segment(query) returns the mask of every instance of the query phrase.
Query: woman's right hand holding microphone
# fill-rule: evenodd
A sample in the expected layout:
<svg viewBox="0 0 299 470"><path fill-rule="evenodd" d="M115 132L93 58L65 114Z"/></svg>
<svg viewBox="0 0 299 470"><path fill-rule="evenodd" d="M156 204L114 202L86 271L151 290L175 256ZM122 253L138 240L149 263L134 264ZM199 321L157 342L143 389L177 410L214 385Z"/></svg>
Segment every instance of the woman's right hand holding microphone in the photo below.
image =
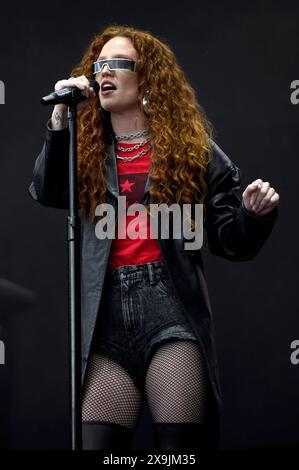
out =
<svg viewBox="0 0 299 470"><path fill-rule="evenodd" d="M71 77L68 79L59 80L55 85L55 92L69 87L76 87L80 89L82 94L88 99L79 102L76 109L81 109L85 107L95 100L97 96L93 89L90 85L89 79L84 75L77 77ZM53 130L59 130L63 129L67 127L67 111L68 105L60 103L54 107L51 119L51 126Z"/></svg>

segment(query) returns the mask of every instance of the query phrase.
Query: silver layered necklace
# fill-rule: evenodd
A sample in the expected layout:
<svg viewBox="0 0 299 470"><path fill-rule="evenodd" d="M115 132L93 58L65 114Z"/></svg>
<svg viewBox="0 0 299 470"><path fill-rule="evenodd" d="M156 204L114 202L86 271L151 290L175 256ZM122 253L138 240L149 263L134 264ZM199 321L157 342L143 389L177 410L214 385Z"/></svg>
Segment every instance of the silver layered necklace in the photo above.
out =
<svg viewBox="0 0 299 470"><path fill-rule="evenodd" d="M132 140L135 138L146 136L149 134L149 131L147 127L146 129L132 133L120 135L114 135L114 139L118 141L121 140Z"/></svg>
<svg viewBox="0 0 299 470"><path fill-rule="evenodd" d="M148 128L143 130L126 134L120 135L114 135L114 143L115 151L118 150L127 153L137 150L146 144L148 144L150 140L149 132ZM147 147L139 152L133 156L127 156L121 157L123 156L116 155L117 159L119 159L125 162L129 162L139 157L146 155L151 149L151 145L147 145ZM145 141L137 144L129 148L120 146L116 143L119 141L130 141L141 137L146 137Z"/></svg>

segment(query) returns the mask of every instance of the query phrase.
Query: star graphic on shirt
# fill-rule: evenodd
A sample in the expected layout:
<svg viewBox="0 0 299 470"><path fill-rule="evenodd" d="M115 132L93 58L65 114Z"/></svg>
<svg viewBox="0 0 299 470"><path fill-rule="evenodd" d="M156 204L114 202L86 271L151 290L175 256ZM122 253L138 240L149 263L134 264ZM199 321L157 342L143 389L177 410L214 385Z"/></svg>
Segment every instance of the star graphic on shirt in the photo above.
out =
<svg viewBox="0 0 299 470"><path fill-rule="evenodd" d="M127 178L126 181L124 183L120 184L120 185L122 189L121 188L121 193L125 192L126 191L132 192L131 186L135 184L134 182L132 183L131 184Z"/></svg>

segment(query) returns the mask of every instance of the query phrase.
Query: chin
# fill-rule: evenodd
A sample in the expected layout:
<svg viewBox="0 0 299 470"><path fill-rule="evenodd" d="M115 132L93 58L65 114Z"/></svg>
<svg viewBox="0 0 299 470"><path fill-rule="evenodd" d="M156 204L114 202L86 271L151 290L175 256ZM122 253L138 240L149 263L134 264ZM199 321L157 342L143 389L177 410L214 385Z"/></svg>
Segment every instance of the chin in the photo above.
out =
<svg viewBox="0 0 299 470"><path fill-rule="evenodd" d="M109 102L105 100L104 102L101 102L101 106L105 111L110 112L114 112L112 113L118 112L120 111L120 107L115 103Z"/></svg>
<svg viewBox="0 0 299 470"><path fill-rule="evenodd" d="M125 103L124 102L120 103L119 100L116 100L107 98L107 99L100 100L101 106L105 111L116 114L121 114L125 113L129 111L135 110L136 106L136 102L132 103L131 102Z"/></svg>

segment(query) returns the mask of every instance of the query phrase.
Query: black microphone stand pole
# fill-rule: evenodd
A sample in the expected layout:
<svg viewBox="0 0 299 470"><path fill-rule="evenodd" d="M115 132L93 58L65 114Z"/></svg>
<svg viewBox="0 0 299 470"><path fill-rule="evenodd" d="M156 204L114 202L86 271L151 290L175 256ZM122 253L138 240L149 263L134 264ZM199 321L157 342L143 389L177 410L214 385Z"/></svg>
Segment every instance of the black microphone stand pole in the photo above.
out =
<svg viewBox="0 0 299 470"><path fill-rule="evenodd" d="M70 135L69 156L69 213L67 223L68 255L69 305L69 330L70 352L70 363L71 413L71 432L72 450L78 450L82 448L81 396L81 328L80 287L80 221L78 213L77 172L77 103L74 101L68 108L68 123Z"/></svg>
<svg viewBox="0 0 299 470"><path fill-rule="evenodd" d="M41 99L42 105L54 105L58 103L68 104L68 125L70 134L69 155L69 212L67 222L68 255L69 305L69 321L70 387L71 405L70 409L72 450L78 450L82 448L81 394L81 300L80 289L81 285L80 266L80 219L78 213L77 172L77 105L83 97L81 91L76 87L72 87L49 94ZM89 82L97 95L99 91L99 83L91 78Z"/></svg>

